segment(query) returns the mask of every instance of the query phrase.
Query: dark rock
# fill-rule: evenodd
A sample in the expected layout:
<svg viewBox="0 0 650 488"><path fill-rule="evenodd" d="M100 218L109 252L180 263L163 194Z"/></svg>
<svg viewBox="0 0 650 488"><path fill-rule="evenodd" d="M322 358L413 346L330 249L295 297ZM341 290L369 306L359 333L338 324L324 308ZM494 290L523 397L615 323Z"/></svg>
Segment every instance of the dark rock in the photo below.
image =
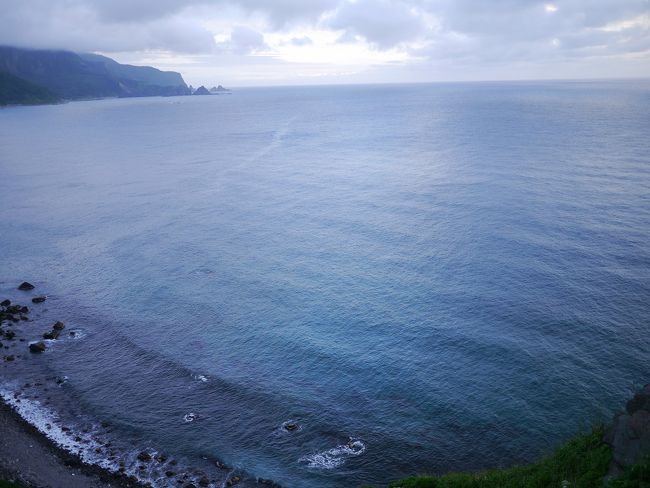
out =
<svg viewBox="0 0 650 488"><path fill-rule="evenodd" d="M152 459L150 454L144 451L143 451L138 454L137 459L142 462L147 462L151 460Z"/></svg>
<svg viewBox="0 0 650 488"><path fill-rule="evenodd" d="M7 355L9 356L5 356L4 359L5 361L9 361L10 362L15 360L15 356L13 355Z"/></svg>
<svg viewBox="0 0 650 488"><path fill-rule="evenodd" d="M45 301L46 301L47 297L45 296L36 296L38 297L33 297L32 300L33 303L41 303Z"/></svg>
<svg viewBox="0 0 650 488"><path fill-rule="evenodd" d="M10 330L6 331L4 333L5 338L9 340L13 340L16 335L14 331Z"/></svg>
<svg viewBox="0 0 650 488"><path fill-rule="evenodd" d="M45 339L53 340L58 338L59 332L55 330L52 330L52 331L44 333L43 336L44 340Z"/></svg>
<svg viewBox="0 0 650 488"><path fill-rule="evenodd" d="M224 470L226 470L230 469L228 466L221 462L215 459L214 464L217 468Z"/></svg>
<svg viewBox="0 0 650 488"><path fill-rule="evenodd" d="M30 318L26 315L22 314L20 315L20 319L24 321L28 321L29 319Z"/></svg>
<svg viewBox="0 0 650 488"><path fill-rule="evenodd" d="M609 475L614 476L620 474L624 468L636 463L650 452L650 385L647 385L627 403L626 412L617 415L606 431L603 439L612 449L612 459L609 470Z"/></svg>
<svg viewBox="0 0 650 488"><path fill-rule="evenodd" d="M194 95L210 95L210 92L204 87L206 86L201 86L195 90L193 94Z"/></svg>
<svg viewBox="0 0 650 488"><path fill-rule="evenodd" d="M196 488L196 486L192 483L187 483L189 484L185 485L185 488Z"/></svg>
<svg viewBox="0 0 650 488"><path fill-rule="evenodd" d="M32 290L36 287L35 286L28 282L24 282L19 285L18 289L21 290L25 291Z"/></svg>
<svg viewBox="0 0 650 488"><path fill-rule="evenodd" d="M160 454L155 458L159 463L163 463L167 460L167 456Z"/></svg>
<svg viewBox="0 0 650 488"><path fill-rule="evenodd" d="M29 312L29 310L27 306L23 306L20 308L20 312L24 314L28 314Z"/></svg>
<svg viewBox="0 0 650 488"><path fill-rule="evenodd" d="M30 352L36 353L40 353L46 351L46 347L45 343L41 342L37 342L29 345Z"/></svg>
<svg viewBox="0 0 650 488"><path fill-rule="evenodd" d="M11 305L11 301L7 299L0 302L0 306L7 307Z"/></svg>
<svg viewBox="0 0 650 488"><path fill-rule="evenodd" d="M65 326L61 321L57 321L53 326L53 329L59 331L64 329L65 327Z"/></svg>
<svg viewBox="0 0 650 488"><path fill-rule="evenodd" d="M650 411L650 385L647 385L630 400L627 403L626 407L627 413L631 415L639 410L643 410Z"/></svg>
<svg viewBox="0 0 650 488"><path fill-rule="evenodd" d="M273 481L269 479L258 478L257 483L259 484L268 486L272 488L281 488L281 486Z"/></svg>
<svg viewBox="0 0 650 488"><path fill-rule="evenodd" d="M168 463L173 466L177 465L178 461L177 463L177 460L173 459Z"/></svg>
<svg viewBox="0 0 650 488"><path fill-rule="evenodd" d="M290 432L297 430L299 426L295 423L287 423L285 424L284 425L284 429Z"/></svg>
<svg viewBox="0 0 650 488"><path fill-rule="evenodd" d="M208 478L204 476L198 482L199 485L203 487L207 487L209 484L210 483Z"/></svg>
<svg viewBox="0 0 650 488"><path fill-rule="evenodd" d="M226 486L230 487L235 485L241 481L241 478L238 476L234 476L227 481Z"/></svg>

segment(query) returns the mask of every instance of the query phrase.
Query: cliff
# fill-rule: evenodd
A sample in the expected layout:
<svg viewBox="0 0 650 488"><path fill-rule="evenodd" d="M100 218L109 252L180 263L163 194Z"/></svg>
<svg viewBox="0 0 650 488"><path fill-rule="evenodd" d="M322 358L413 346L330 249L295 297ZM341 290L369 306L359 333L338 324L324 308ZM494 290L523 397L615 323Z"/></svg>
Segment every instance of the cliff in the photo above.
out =
<svg viewBox="0 0 650 488"><path fill-rule="evenodd" d="M17 78L50 92L57 97L70 100L110 97L154 96L188 95L190 91L179 73L161 71L151 67L123 65L107 57L91 54L78 54L67 51L35 50L4 46L0 46L0 72ZM19 95L15 100L6 103L21 103Z"/></svg>

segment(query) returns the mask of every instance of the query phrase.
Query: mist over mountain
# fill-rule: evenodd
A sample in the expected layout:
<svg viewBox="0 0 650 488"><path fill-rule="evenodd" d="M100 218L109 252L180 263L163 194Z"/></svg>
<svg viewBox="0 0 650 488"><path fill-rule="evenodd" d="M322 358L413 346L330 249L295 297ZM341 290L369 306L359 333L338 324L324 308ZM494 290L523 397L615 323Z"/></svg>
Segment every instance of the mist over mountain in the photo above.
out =
<svg viewBox="0 0 650 488"><path fill-rule="evenodd" d="M24 49L7 46L0 46L0 73L13 76L0 78L0 93L3 93L2 104L19 104L29 90L39 86L55 97L45 97L49 102L58 98L72 100L112 97L160 96L189 95L190 91L179 73L162 71L152 67L123 65L107 57L94 54L79 54L69 51ZM14 78L31 84L28 91L28 85L17 82ZM25 89L25 93L21 93L21 86Z"/></svg>

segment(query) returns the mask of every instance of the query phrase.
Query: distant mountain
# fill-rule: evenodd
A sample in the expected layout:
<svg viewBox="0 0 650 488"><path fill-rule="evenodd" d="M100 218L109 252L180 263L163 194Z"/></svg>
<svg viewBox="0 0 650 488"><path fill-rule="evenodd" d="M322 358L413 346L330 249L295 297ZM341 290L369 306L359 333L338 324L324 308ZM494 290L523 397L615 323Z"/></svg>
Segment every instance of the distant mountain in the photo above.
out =
<svg viewBox="0 0 650 488"><path fill-rule="evenodd" d="M185 86L185 83L180 73L168 71L162 71L152 67L146 66L137 66L121 64L110 58L101 55L84 53L80 53L79 56L86 61L103 64L109 73L119 79L127 79L137 81L149 85L155 85L163 87L172 87Z"/></svg>
<svg viewBox="0 0 650 488"><path fill-rule="evenodd" d="M40 86L34 84L5 72L0 71L0 106L7 105L27 105L56 103L60 101L60 98L48 90Z"/></svg>
<svg viewBox="0 0 650 488"><path fill-rule="evenodd" d="M64 99L82 99L110 97L157 96L184 95L191 94L180 73L160 71L154 68L122 65L107 57L91 54L78 54L67 51L34 50L0 46L0 72L4 72L41 87Z"/></svg>

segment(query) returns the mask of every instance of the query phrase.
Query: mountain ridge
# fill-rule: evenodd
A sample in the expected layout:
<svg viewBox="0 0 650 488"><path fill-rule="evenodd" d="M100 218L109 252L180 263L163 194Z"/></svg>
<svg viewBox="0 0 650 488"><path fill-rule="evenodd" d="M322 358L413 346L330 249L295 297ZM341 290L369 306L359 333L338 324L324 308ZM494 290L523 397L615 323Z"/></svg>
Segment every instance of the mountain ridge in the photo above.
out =
<svg viewBox="0 0 650 488"><path fill-rule="evenodd" d="M20 86L31 89L38 87L61 99L73 100L114 97L161 96L189 95L190 91L180 73L168 71L162 71L152 67L125 65L105 56L87 53L78 54L71 51L26 49L9 46L0 46L0 72L14 77L3 76L0 86L0 92L13 95L1 104L20 104L22 97L20 91ZM21 80L25 83L16 82L16 78Z"/></svg>

